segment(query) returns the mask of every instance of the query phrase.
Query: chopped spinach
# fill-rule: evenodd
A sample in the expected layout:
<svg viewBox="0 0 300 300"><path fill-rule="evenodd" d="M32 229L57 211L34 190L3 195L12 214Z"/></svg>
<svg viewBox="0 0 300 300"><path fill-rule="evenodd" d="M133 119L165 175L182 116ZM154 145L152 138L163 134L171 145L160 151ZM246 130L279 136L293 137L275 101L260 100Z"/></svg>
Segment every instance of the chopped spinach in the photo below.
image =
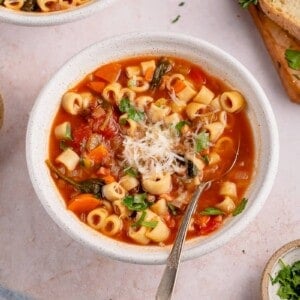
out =
<svg viewBox="0 0 300 300"><path fill-rule="evenodd" d="M154 72L153 77L150 83L150 89L154 89L160 86L161 82L163 76L172 69L172 65L171 65L170 61L165 58L162 58L158 63L158 64Z"/></svg>

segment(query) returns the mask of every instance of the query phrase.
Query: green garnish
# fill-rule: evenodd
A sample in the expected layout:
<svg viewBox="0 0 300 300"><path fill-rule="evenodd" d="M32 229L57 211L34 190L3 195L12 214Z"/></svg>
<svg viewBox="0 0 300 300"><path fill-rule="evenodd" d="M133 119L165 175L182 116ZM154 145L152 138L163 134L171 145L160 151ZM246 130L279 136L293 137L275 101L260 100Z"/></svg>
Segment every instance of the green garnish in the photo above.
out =
<svg viewBox="0 0 300 300"><path fill-rule="evenodd" d="M180 2L178 6L180 6L180 7L185 5L185 2Z"/></svg>
<svg viewBox="0 0 300 300"><path fill-rule="evenodd" d="M143 211L141 216L139 220L131 225L131 226L136 227L142 226L150 228L155 228L157 226L158 222L159 221L144 221L144 220L146 216L146 211Z"/></svg>
<svg viewBox="0 0 300 300"><path fill-rule="evenodd" d="M154 72L153 77L150 83L150 89L153 89L159 87L163 76L172 69L172 65L171 65L170 61L165 58L161 58L159 61L157 66Z"/></svg>
<svg viewBox="0 0 300 300"><path fill-rule="evenodd" d="M214 215L223 215L224 213L223 211L217 208L212 207L208 207L206 208L202 211L200 213L201 215L205 215L209 216Z"/></svg>
<svg viewBox="0 0 300 300"><path fill-rule="evenodd" d="M21 9L22 11L26 11L30 12L34 11L37 5L37 0L25 0L23 5Z"/></svg>
<svg viewBox="0 0 300 300"><path fill-rule="evenodd" d="M300 298L300 261L297 261L291 265L286 264L280 259L279 258L279 263L281 268L280 270L274 279L270 276L270 278L272 285L279 283L280 286L277 291L277 295L282 299L295 300L299 300Z"/></svg>
<svg viewBox="0 0 300 300"><path fill-rule="evenodd" d="M288 63L288 66L293 69L296 70L300 70L300 51L298 50L287 49L285 52L285 57Z"/></svg>
<svg viewBox="0 0 300 300"><path fill-rule="evenodd" d="M177 214L177 209L173 204L169 203L167 203L167 207L169 208L170 212L173 216L176 216Z"/></svg>
<svg viewBox="0 0 300 300"><path fill-rule="evenodd" d="M142 193L144 194L138 194L126 196L123 200L123 204L129 209L133 211L142 211L149 207L150 205L150 203L146 200L147 196L146 193Z"/></svg>
<svg viewBox="0 0 300 300"><path fill-rule="evenodd" d="M173 19L171 23L175 23L180 19L180 15L177 15L175 19Z"/></svg>
<svg viewBox="0 0 300 300"><path fill-rule="evenodd" d="M142 121L144 118L144 113L135 109L130 103L129 99L127 98L122 98L119 106L119 110L124 113L127 113L128 118L138 122L138 121Z"/></svg>
<svg viewBox="0 0 300 300"><path fill-rule="evenodd" d="M181 129L186 125L188 125L191 123L189 122L184 120L179 122L175 125L175 128L177 131L179 135L181 133Z"/></svg>
<svg viewBox="0 0 300 300"><path fill-rule="evenodd" d="M63 174L48 160L46 160L46 163L49 169L52 171L60 178L74 187L74 188L82 193L89 193L94 195L98 198L102 197L102 188L105 183L102 179L95 178L91 178L83 181L76 181L71 178L68 177Z"/></svg>
<svg viewBox="0 0 300 300"><path fill-rule="evenodd" d="M239 0L239 3L242 8L248 8L248 6L252 4L257 5L258 1L259 0Z"/></svg>
<svg viewBox="0 0 300 300"><path fill-rule="evenodd" d="M127 175L131 176L132 177L137 177L138 175L138 171L132 167L128 167L124 169L124 173Z"/></svg>
<svg viewBox="0 0 300 300"><path fill-rule="evenodd" d="M209 158L209 156L208 155L204 155L203 154L202 159L206 165L208 165L210 161Z"/></svg>
<svg viewBox="0 0 300 300"><path fill-rule="evenodd" d="M195 141L195 150L196 152L200 152L208 148L209 146L209 134L207 132L203 131L196 136Z"/></svg>
<svg viewBox="0 0 300 300"><path fill-rule="evenodd" d="M239 214L244 210L248 201L248 199L247 198L243 198L239 205L236 207L232 214L234 216L238 215Z"/></svg>

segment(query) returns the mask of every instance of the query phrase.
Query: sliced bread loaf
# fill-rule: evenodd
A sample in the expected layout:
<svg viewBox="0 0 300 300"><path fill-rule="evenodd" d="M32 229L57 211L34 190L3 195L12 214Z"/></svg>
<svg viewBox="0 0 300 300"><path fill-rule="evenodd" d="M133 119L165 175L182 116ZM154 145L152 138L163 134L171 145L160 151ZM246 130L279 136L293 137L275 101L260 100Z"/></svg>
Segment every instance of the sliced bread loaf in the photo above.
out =
<svg viewBox="0 0 300 300"><path fill-rule="evenodd" d="M256 6L252 5L249 10L258 29L262 37L266 47L271 57L281 79L283 85L289 97L292 101L300 104L300 70L295 70L289 67L287 61L285 57L285 51L290 48L296 50L300 50L300 43L297 39L290 35L283 29L270 19Z"/></svg>
<svg viewBox="0 0 300 300"><path fill-rule="evenodd" d="M268 17L279 25L286 30L300 41L300 0L259 0L259 3L263 11Z"/></svg>

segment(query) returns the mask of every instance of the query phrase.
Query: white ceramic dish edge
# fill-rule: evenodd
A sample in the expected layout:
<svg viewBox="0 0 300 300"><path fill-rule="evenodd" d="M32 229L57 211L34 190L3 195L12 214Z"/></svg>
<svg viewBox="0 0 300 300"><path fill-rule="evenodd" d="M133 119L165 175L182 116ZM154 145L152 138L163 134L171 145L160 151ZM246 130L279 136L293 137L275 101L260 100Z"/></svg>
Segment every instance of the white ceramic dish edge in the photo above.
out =
<svg viewBox="0 0 300 300"><path fill-rule="evenodd" d="M11 10L0 6L0 21L17 25L28 26L34 27L35 26L42 26L57 25L65 23L71 22L82 19L89 16L98 11L105 8L117 0L94 0L77 8L55 12L47 13L34 13L18 11Z"/></svg>
<svg viewBox="0 0 300 300"><path fill-rule="evenodd" d="M75 84L102 63L124 57L136 55L140 53L160 54L166 52L170 55L184 56L188 59L202 55L204 69L214 74L211 65L206 65L208 57L213 65L212 57L219 57L224 64L223 69L230 67L233 74L228 74L223 70L223 74L226 79L234 76L235 86L250 98L260 101L260 105L251 104L250 113L255 120L261 113L260 124L257 124L257 128L264 139L267 146L259 151L263 161L258 170L256 184L252 187L250 200L247 208L243 214L235 218L227 225L213 235L201 240L201 246L197 245L200 240L187 241L183 255L183 260L191 259L212 251L228 241L246 227L262 207L270 191L275 178L278 164L279 147L277 127L272 110L267 98L259 84L246 68L234 58L207 42L191 37L170 33L133 33L104 40L89 47L68 61L47 84L41 92L31 112L27 133L26 154L29 173L35 190L45 208L56 223L77 240L112 258L133 263L154 264L160 264L164 263L168 255L170 247L166 248L135 246L122 243L121 249L119 243L111 239L104 237L84 226L63 207L62 201L56 201L60 197L49 177L49 172L44 164L44 160L47 156L48 134L52 118L58 107L43 111L52 116L47 118L48 123L42 128L44 140L35 141L40 137L35 133L39 125L36 119L43 110L42 102L49 97L49 91L52 96L55 88L55 98L58 103L62 93ZM67 84L63 82L64 75L72 74L76 69L80 70ZM238 83L240 77L248 82L243 89ZM107 59L99 57L95 62L95 55L104 52ZM49 198L42 185L46 187L47 191L53 197ZM45 145L42 150L39 145L42 141ZM120 50L125 42L126 50ZM261 187L259 182L265 182ZM59 86L54 82L59 81ZM38 157L34 154L38 151ZM44 122L43 117L39 120Z"/></svg>

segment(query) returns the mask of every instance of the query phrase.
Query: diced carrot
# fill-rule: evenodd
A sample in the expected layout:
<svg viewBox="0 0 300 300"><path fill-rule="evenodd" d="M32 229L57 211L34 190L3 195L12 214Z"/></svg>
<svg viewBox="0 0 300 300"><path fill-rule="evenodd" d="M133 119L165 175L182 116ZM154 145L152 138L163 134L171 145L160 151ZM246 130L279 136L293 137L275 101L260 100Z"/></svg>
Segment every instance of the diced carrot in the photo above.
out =
<svg viewBox="0 0 300 300"><path fill-rule="evenodd" d="M146 81L150 82L152 80L154 72L155 69L153 68L148 68L145 73L145 77L144 75Z"/></svg>
<svg viewBox="0 0 300 300"><path fill-rule="evenodd" d="M177 80L173 86L175 93L178 93L182 91L186 86L187 85L183 82L185 81L179 80Z"/></svg>
<svg viewBox="0 0 300 300"><path fill-rule="evenodd" d="M97 77L103 79L108 82L112 83L117 81L120 75L121 71L121 64L115 63L110 63L112 64L105 65L96 70L97 71L93 74Z"/></svg>
<svg viewBox="0 0 300 300"><path fill-rule="evenodd" d="M105 175L107 176L103 176L102 178L105 182L107 184L111 183L116 181L114 177L115 176L109 175Z"/></svg>
<svg viewBox="0 0 300 300"><path fill-rule="evenodd" d="M98 81L90 81L92 82L88 82L87 85L89 88L98 93L101 93L103 90L106 84L104 82Z"/></svg>
<svg viewBox="0 0 300 300"><path fill-rule="evenodd" d="M93 163L100 163L104 157L106 157L108 155L108 151L106 147L105 146L101 144L91 151L88 155L89 158L95 162Z"/></svg>
<svg viewBox="0 0 300 300"><path fill-rule="evenodd" d="M94 209L101 204L101 201L99 199L95 198L95 196L91 194L81 194L72 199L74 200L68 204L68 209L72 211L77 214L86 213L87 213Z"/></svg>
<svg viewBox="0 0 300 300"><path fill-rule="evenodd" d="M210 216L204 215L196 215L195 218L194 222L201 228L206 226L210 220L211 219Z"/></svg>

